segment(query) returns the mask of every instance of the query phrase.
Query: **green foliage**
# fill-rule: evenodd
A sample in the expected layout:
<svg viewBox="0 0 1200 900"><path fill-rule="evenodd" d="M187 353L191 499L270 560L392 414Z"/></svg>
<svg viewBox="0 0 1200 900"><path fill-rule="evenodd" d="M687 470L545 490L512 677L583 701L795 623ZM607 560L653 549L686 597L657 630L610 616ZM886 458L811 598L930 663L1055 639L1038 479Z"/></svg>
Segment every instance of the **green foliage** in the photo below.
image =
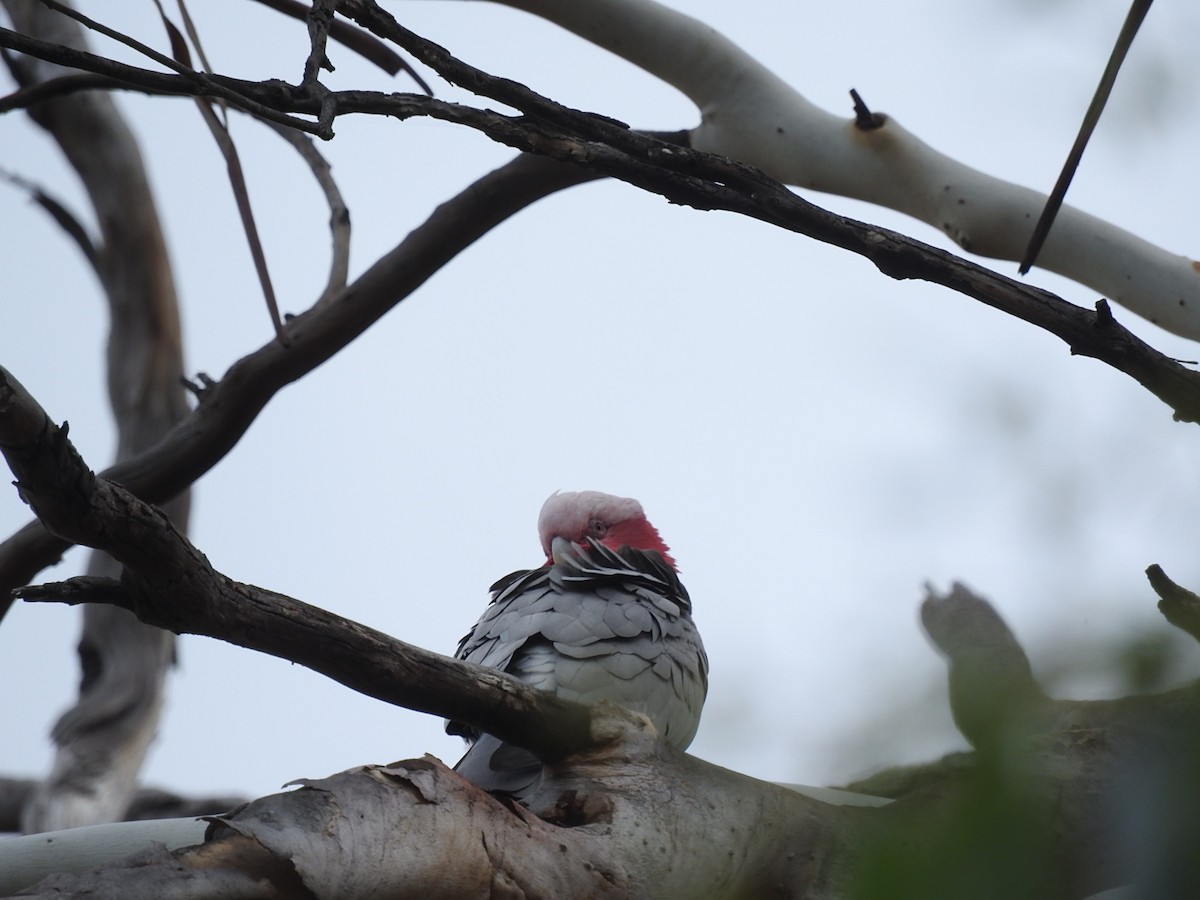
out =
<svg viewBox="0 0 1200 900"><path fill-rule="evenodd" d="M868 839L849 896L859 900L942 900L997 900L1059 898L1064 896L1053 830L1053 800L1045 784L1030 776L1012 748L1002 751L975 754L974 764L931 790L907 798L900 809L884 811L890 822ZM914 817L912 807L920 808Z"/></svg>
<svg viewBox="0 0 1200 900"><path fill-rule="evenodd" d="M1108 655L1108 672L1131 688L1131 695L1117 700L1085 702L1044 698L1037 703L998 704L995 690L981 690L968 679L957 686L976 702L955 716L972 724L976 750L943 767L930 767L924 779L885 810L861 843L847 896L856 900L1055 900L1087 897L1119 887L1120 900L1196 900L1200 889L1200 683L1155 692L1174 665L1172 644L1142 635Z"/></svg>

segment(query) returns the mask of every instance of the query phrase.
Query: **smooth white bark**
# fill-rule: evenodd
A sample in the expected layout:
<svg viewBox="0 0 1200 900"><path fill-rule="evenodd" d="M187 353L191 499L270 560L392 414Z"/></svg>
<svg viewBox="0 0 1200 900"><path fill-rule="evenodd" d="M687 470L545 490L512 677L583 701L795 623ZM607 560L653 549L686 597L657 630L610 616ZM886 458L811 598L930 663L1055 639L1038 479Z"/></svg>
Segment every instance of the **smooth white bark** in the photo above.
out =
<svg viewBox="0 0 1200 900"><path fill-rule="evenodd" d="M965 250L985 257L1020 260L1045 201L1046 195L982 173L936 151L888 117L882 127L863 131L851 120L821 110L728 39L700 21L650 0L497 0L553 22L618 55L677 88L695 103L703 118L691 134L693 147L757 166L787 184L862 200L907 213L943 231ZM1200 340L1200 265L1075 208L1063 206L1036 265L1072 279L1177 334Z"/></svg>
<svg viewBox="0 0 1200 900"><path fill-rule="evenodd" d="M164 845L170 850L202 843L208 823L192 818L116 823L83 827L0 840L0 896L6 897L31 885L54 873L72 873L81 872L146 849L156 843Z"/></svg>

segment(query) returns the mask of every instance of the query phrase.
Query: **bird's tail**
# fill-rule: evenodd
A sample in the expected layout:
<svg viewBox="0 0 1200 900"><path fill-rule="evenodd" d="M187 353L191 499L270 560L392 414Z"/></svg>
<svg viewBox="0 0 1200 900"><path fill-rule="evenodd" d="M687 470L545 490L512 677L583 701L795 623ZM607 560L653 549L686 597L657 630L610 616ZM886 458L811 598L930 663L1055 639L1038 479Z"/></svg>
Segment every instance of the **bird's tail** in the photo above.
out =
<svg viewBox="0 0 1200 900"><path fill-rule="evenodd" d="M529 751L503 742L489 734L482 734L471 746L455 766L455 770L465 778L484 790L501 793L512 796L519 800L533 793L542 781L542 763Z"/></svg>

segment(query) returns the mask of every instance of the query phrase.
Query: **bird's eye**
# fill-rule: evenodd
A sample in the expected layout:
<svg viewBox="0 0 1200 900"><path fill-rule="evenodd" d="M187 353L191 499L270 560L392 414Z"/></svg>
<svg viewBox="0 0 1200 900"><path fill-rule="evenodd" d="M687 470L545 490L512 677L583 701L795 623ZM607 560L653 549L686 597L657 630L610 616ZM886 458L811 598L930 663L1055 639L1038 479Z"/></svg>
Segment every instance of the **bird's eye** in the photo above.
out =
<svg viewBox="0 0 1200 900"><path fill-rule="evenodd" d="M599 519L593 519L589 521L587 533L590 537L598 539L603 538L609 528L606 523Z"/></svg>

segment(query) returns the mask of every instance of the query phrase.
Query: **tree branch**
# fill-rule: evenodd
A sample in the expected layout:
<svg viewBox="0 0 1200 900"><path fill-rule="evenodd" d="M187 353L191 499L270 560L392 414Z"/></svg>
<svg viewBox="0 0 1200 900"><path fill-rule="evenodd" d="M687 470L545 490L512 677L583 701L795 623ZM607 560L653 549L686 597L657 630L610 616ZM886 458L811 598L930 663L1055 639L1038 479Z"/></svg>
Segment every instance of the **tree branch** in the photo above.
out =
<svg viewBox="0 0 1200 900"><path fill-rule="evenodd" d="M36 39L9 29L0 28L0 46L45 61L110 78L128 88L154 93L225 98L232 105L252 115L325 137L318 123L281 114L274 109L251 100L239 90L239 81L218 76L208 76L193 71L186 75L170 75L120 63L91 53ZM28 93L17 92L0 103L0 113L29 105L33 100ZM72 89L78 89L80 85L71 85Z"/></svg>
<svg viewBox="0 0 1200 900"><path fill-rule="evenodd" d="M198 479L230 451L275 393L333 356L414 291L458 253L507 218L544 196L598 177L582 169L526 155L484 177L436 209L428 219L335 298L291 319L287 326L292 347L284 349L274 340L233 364L218 383L208 380L200 405L155 448L103 471L102 475L150 502L165 502ZM33 580L38 571L54 563L70 544L33 521L0 544L0 611L8 611L10 590Z"/></svg>
<svg viewBox="0 0 1200 900"><path fill-rule="evenodd" d="M37 884L38 896L65 896L85 891L138 900L177 896L181 881L191 898L272 897L356 898L386 896L395 900L483 900L500 897L569 897L575 900L784 896L814 900L840 895L850 855L843 849L866 817L863 810L832 806L653 745L660 753L643 751L619 767L606 766L604 785L593 780L601 768L585 766L561 780L563 801L555 817L543 818L484 794L432 758L361 767L326 778L297 781L298 789L258 799L232 814L213 817L204 844L166 854L160 848L83 873L55 876ZM31 852L21 839L0 844L0 877L9 852Z"/></svg>
<svg viewBox="0 0 1200 900"><path fill-rule="evenodd" d="M143 787L136 791L122 817L122 821L141 821L158 819L214 815L226 812L246 802L247 798L230 796L186 797L167 790ZM0 777L0 833L20 832L20 819L22 809L33 795L40 782L34 779L21 779Z"/></svg>
<svg viewBox="0 0 1200 900"><path fill-rule="evenodd" d="M1010 630L993 608L957 582L948 594L941 595L929 588L921 607L921 620L929 637L949 661L950 710L959 729L976 747L995 741L998 736L1011 737L1015 731L1028 731L1045 726L1041 721L1048 701L1035 680L1028 658Z"/></svg>
<svg viewBox="0 0 1200 900"><path fill-rule="evenodd" d="M173 276L158 215L137 143L107 93L60 96L32 108L29 115L54 138L86 187L100 229L95 268L108 302L111 325L106 353L108 390L118 432L117 460L129 458L151 446L189 413L182 384L182 337ZM57 750L50 772L25 810L24 829L42 831L115 820L123 816L136 789L141 764L157 729L167 671L174 661L174 636L146 626L119 608L85 608L79 650L82 675L78 701L59 718L51 732ZM30 0L5 0L12 18L24 31L83 49L84 34L76 24ZM180 530L186 529L189 508L188 495L183 492L165 507ZM89 574L113 576L120 566L102 553L93 553L88 561ZM46 75L45 67L12 62L26 84Z"/></svg>
<svg viewBox="0 0 1200 900"><path fill-rule="evenodd" d="M274 123L267 123L282 139L294 148L309 167L328 205L330 214L329 222L331 251L329 276L325 288L313 306L325 304L342 295L346 287L349 269L351 229L350 211L332 174L331 167L308 136Z"/></svg>
<svg viewBox="0 0 1200 900"><path fill-rule="evenodd" d="M910 215L947 234L966 251L988 257L1019 261L1047 196L971 168L931 148L888 115L881 127L864 130L819 108L736 44L699 20L650 0L502 0L504 4L542 17L623 58L679 89L695 103L703 120L690 134L693 147L760 167L784 183L875 203ZM1122 229L1072 207L1064 205L1040 255L1039 266L1083 284L1166 329L1193 339L1200 339L1200 263L1158 247Z"/></svg>
<svg viewBox="0 0 1200 900"><path fill-rule="evenodd" d="M1113 88L1117 75L1131 45L1153 0L1132 0L1131 6L1073 145L1034 229L1027 247L1020 261L1019 274L1025 275L1034 264L1055 220L1076 171Z"/></svg>
<svg viewBox="0 0 1200 900"><path fill-rule="evenodd" d="M364 694L411 709L460 720L551 759L613 739L613 723L623 717L610 709L595 728L589 708L528 687L504 673L434 654L286 596L233 581L212 568L205 557L177 531L163 513L116 484L91 473L68 440L66 431L56 427L14 377L0 368L0 449L17 479L19 492L50 530L69 541L103 549L126 567L122 580L86 578L16 591L19 598L54 602L115 604L136 614L141 621L173 632L205 635L301 664Z"/></svg>
<svg viewBox="0 0 1200 900"><path fill-rule="evenodd" d="M540 197L564 186L604 174L702 210L726 209L865 255L891 278L921 278L945 286L1047 330L1065 341L1074 353L1094 357L1129 375L1169 405L1178 420L1200 422L1200 376L1145 344L1113 319L1103 302L1095 313L894 232L832 214L796 197L779 182L755 168L633 132L613 120L561 107L521 86L461 64L439 48L374 15L366 23L407 42L409 50L445 74L528 114L517 118L416 96L354 91L333 94L339 114L362 113L406 118L422 115L466 125L512 147L587 168L586 174L552 176L558 183L530 191ZM318 365L471 241L531 200L522 193L515 204L500 200L500 219L485 211L483 228L456 214L480 201L480 194L472 188L450 203L452 228L440 211L346 291L344 299L291 320L287 329L290 340L304 344L283 355L266 347L232 367L221 385L237 374L249 382L225 387L223 400L245 388L235 408L221 408L223 435L208 427L208 401L185 426L190 441L199 429L205 440L180 448L184 428L137 464L105 473L150 500L160 500L197 478L232 446L273 392ZM0 586L20 584L64 549L26 533L0 547ZM212 77L243 92L257 105L310 114L319 112L320 102L274 82L258 84ZM119 77L158 90L205 96L206 86L124 66ZM23 567L24 577L8 581L15 553L31 553L36 544L37 558ZM405 269L393 268L396 258L411 261ZM158 466L170 467L160 475L147 471ZM399 285L379 283L385 273ZM75 59L79 64L95 65L94 59ZM57 57L55 48L35 47ZM10 38L0 30L0 45Z"/></svg>
<svg viewBox="0 0 1200 900"><path fill-rule="evenodd" d="M892 278L918 278L942 285L1044 329L1064 340L1074 353L1099 359L1132 377L1170 406L1178 420L1200 422L1200 376L1150 347L1114 320L1103 301L1095 315L1048 292L1024 284L901 234L836 215L803 201L765 171L709 153L681 148L632 131L611 119L562 107L516 83L493 77L453 59L445 50L406 31L385 15L374 13L360 21L397 41L446 77L523 111L528 115L516 118L421 97L349 90L331 95L340 114L363 113L406 118L423 115L471 127L510 147L576 164L701 210L725 209L864 255ZM317 114L321 103L274 84L243 83L239 86L261 106L277 103L289 111ZM175 84L173 92L203 93L203 86ZM1200 277L1188 266L1200 287Z"/></svg>
<svg viewBox="0 0 1200 900"><path fill-rule="evenodd" d="M63 203L40 187L13 173L0 169L0 178L27 193L32 201L43 208L77 246L95 273L100 275L100 264L99 253L91 235L81 221Z"/></svg>
<svg viewBox="0 0 1200 900"><path fill-rule="evenodd" d="M386 43L340 19L336 19L330 24L329 37L367 59L391 75L403 70L414 80L426 95L433 96L432 89L404 58L395 53ZM304 21L312 7L298 0L256 0L260 3L289 17Z"/></svg>

